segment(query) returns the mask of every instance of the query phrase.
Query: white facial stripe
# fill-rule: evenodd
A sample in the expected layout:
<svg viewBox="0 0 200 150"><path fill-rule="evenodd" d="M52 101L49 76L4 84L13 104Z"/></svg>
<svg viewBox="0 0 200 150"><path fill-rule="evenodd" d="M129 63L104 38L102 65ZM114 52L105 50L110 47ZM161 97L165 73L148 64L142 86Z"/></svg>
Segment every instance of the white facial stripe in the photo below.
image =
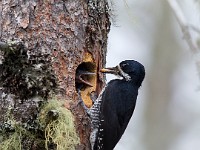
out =
<svg viewBox="0 0 200 150"><path fill-rule="evenodd" d="M130 81L131 79L131 77L121 69L120 65L118 65L118 69L122 75L124 77L126 81Z"/></svg>

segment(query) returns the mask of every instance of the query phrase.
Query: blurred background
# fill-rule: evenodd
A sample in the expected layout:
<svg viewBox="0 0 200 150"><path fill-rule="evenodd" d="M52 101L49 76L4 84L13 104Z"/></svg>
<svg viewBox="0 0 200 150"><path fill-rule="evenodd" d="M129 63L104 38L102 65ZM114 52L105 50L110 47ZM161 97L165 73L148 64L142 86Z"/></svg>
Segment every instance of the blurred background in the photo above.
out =
<svg viewBox="0 0 200 150"><path fill-rule="evenodd" d="M113 0L112 25L109 35L107 59L107 66L115 66L124 59L133 59L142 63L146 69L146 77L139 91L139 96L134 114L124 135L114 150L196 150L200 149L200 81L194 57L189 47L183 37L183 34L172 10L166 0ZM176 0L181 8L188 23L200 28L200 1L196 0ZM200 40L200 34L195 32L191 32L194 41ZM108 81L116 77L108 75L106 80Z"/></svg>

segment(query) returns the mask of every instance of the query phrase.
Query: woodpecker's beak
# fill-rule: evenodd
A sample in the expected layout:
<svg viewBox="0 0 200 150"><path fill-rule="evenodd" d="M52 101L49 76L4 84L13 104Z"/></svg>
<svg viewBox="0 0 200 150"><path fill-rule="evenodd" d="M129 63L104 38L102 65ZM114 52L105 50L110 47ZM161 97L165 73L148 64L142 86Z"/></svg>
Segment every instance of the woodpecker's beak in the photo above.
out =
<svg viewBox="0 0 200 150"><path fill-rule="evenodd" d="M120 75L120 71L119 71L118 67L114 67L110 68L104 68L99 71L103 73L108 73L116 75Z"/></svg>

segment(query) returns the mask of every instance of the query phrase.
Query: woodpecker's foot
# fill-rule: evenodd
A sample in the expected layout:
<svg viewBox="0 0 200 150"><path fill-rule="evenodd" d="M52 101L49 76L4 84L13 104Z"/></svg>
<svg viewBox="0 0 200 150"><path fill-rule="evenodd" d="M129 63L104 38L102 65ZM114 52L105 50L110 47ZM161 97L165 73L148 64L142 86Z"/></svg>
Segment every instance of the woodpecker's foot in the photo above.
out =
<svg viewBox="0 0 200 150"><path fill-rule="evenodd" d="M93 104L96 100L98 96L96 92L94 91L93 91L90 93L90 97L93 102Z"/></svg>

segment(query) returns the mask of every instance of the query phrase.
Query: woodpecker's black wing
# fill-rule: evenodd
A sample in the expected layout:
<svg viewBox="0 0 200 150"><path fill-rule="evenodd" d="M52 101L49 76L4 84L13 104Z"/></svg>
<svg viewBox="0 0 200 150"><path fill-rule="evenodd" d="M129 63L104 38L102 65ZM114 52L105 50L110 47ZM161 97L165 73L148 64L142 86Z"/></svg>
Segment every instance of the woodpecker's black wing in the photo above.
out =
<svg viewBox="0 0 200 150"><path fill-rule="evenodd" d="M100 123L98 131L98 138L95 143L94 150L113 150L113 149L120 139L126 128L135 108L136 101L138 93L138 87L133 84L132 82L128 82L124 80L120 80L116 79L118 80L113 80L109 82L102 96L101 112L100 117Z"/></svg>

